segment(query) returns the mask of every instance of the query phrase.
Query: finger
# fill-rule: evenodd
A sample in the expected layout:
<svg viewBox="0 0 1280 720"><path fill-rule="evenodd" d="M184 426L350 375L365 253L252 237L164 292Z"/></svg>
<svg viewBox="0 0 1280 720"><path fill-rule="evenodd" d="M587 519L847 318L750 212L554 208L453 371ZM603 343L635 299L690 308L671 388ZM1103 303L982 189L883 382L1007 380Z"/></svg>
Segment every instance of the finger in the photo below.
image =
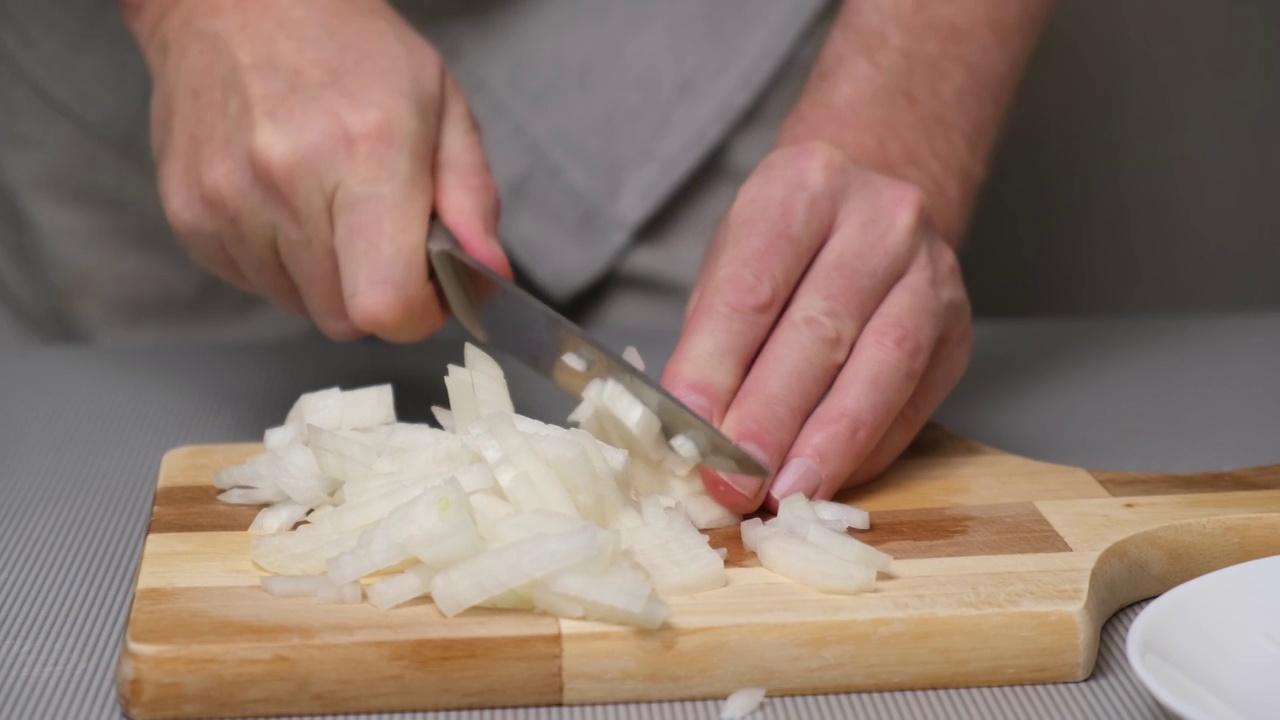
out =
<svg viewBox="0 0 1280 720"><path fill-rule="evenodd" d="M258 229L238 229L223 241L229 254L241 269L252 289L289 313L298 317L307 317L307 310L296 285L285 269L280 256L276 238L266 231Z"/></svg>
<svg viewBox="0 0 1280 720"><path fill-rule="evenodd" d="M210 152L193 166L199 169L193 185L198 188L199 203L206 218L206 232L217 239L238 268L253 291L267 298L279 307L296 316L306 317L306 309L297 288L285 270L277 246L276 225L265 190L257 181L248 162L234 154Z"/></svg>
<svg viewBox="0 0 1280 720"><path fill-rule="evenodd" d="M280 241L281 257L287 271L299 289L308 314L315 325L326 337L339 342L353 340L363 335L347 314L337 262L331 235L316 236L315 231L305 234L292 230L286 230Z"/></svg>
<svg viewBox="0 0 1280 720"><path fill-rule="evenodd" d="M463 95L450 76L446 73L439 143L436 151L434 167L435 213L452 232L467 253L495 271L509 278L513 275L511 266L498 238L499 199L486 157L478 127Z"/></svg>
<svg viewBox="0 0 1280 720"><path fill-rule="evenodd" d="M841 214L832 238L821 249L730 404L721 427L729 439L761 449L770 467L778 468L801 429L845 365L855 341L874 312L920 250L920 236L916 231L916 220L919 216L918 193L895 193L896 185L887 186L885 193L872 188L857 189ZM745 506L755 509L764 498L764 479L736 476L725 480L750 502Z"/></svg>
<svg viewBox="0 0 1280 720"><path fill-rule="evenodd" d="M718 424L744 378L749 367L803 274L832 229L841 196L843 162L829 153L809 152L803 155L779 152L767 159L740 192L715 241L718 247L702 270L702 284L695 304L691 307L679 341L663 373L663 384L692 410Z"/></svg>
<svg viewBox="0 0 1280 720"><path fill-rule="evenodd" d="M425 192L395 188L365 190L340 186L334 200L335 247L347 312L358 329L393 342L417 342L436 332L444 324L444 316L427 274L425 242L430 195Z"/></svg>
<svg viewBox="0 0 1280 720"><path fill-rule="evenodd" d="M246 293L255 294L253 287L221 241L215 237L196 238L183 238L181 243L193 260L221 280Z"/></svg>
<svg viewBox="0 0 1280 720"><path fill-rule="evenodd" d="M828 394L805 423L772 485L767 503L772 507L789 494L800 493L810 498L827 497L865 461L917 388L941 333L944 308L926 266L930 261L923 253L907 274L894 286L869 322Z"/></svg>
<svg viewBox="0 0 1280 720"><path fill-rule="evenodd" d="M959 382L967 369L971 355L972 339L970 322L967 316L954 321L944 334L921 382L867 459L837 488L836 492L865 483L881 474L894 462L915 438L937 409Z"/></svg>

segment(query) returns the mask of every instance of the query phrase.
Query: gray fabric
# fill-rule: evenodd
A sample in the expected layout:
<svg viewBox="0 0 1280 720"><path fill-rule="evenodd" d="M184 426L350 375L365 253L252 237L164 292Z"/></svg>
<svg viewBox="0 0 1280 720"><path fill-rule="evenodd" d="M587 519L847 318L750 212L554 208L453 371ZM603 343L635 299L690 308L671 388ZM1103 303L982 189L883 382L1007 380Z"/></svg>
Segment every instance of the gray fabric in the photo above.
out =
<svg viewBox="0 0 1280 720"><path fill-rule="evenodd" d="M400 6L441 49L481 121L494 172L504 202L503 233L512 240L512 254L551 298L564 301L597 279L639 227L722 139L774 74L826 0L779 3L771 0L669 0L601 3L597 0L540 0L536 2L455 3L454 12L441 11L439 4L400 2Z"/></svg>
<svg viewBox="0 0 1280 720"><path fill-rule="evenodd" d="M723 0L601 3L596 0L488 0L484 2L399 2L401 11L438 45L474 106L503 200L502 233L514 259L547 296L565 301L601 276L643 224L726 136L771 79L826 0ZM11 318L54 318L77 334L108 341L235 337L249 339L308 332L301 324L206 275L175 246L159 205L148 149L147 74L113 3L85 0L70 3L0 0L0 191L24 216L0 226L0 282L24 301Z"/></svg>
<svg viewBox="0 0 1280 720"><path fill-rule="evenodd" d="M162 349L0 348L0 630L0 718L114 718L114 664L161 454L179 444L249 440L282 416L298 393L315 387L389 381L397 386L400 415L410 420L426 420L430 404L445 400L441 379L445 363L460 359L455 328L434 342L406 349L360 344L334 348L315 344ZM973 369L938 417L958 432L1034 457L1105 467L1188 471L1280 461L1274 431L1280 421L1280 312L1249 317L1062 323L981 323ZM1134 608L1108 623L1096 673L1082 684L772 699L759 718L1151 718L1163 717L1124 662L1122 645ZM559 718L717 718L717 702L690 702L589 708L559 708L423 714L416 717L461 720ZM517 407L546 420L561 420L571 404L516 368L510 368ZM657 375L676 338L668 331L603 337L615 347L635 343Z"/></svg>

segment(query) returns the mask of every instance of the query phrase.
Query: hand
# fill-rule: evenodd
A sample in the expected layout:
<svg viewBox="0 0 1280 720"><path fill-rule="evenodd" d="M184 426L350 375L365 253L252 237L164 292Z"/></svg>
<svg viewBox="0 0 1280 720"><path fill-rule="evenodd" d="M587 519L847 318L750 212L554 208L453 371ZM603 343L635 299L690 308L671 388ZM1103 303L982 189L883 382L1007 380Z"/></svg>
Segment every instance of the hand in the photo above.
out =
<svg viewBox="0 0 1280 720"><path fill-rule="evenodd" d="M725 476L703 469L707 490L726 507L746 514L798 491L811 498L828 499L841 488L867 481L888 466L915 436L967 368L971 342L970 308L954 251L925 221L923 194L913 186L860 167L831 145L813 143L780 148L767 157L742 187L709 250L688 307L684 332L662 376L666 387L777 473L769 482L743 476Z"/></svg>
<svg viewBox="0 0 1280 720"><path fill-rule="evenodd" d="M330 339L347 340L370 334L398 342L420 341L445 322L441 304L429 282L424 242L433 210L470 254L508 277L512 272L496 237L499 204L475 123L465 100L435 51L383 0L291 2L287 0L204 0L126 5L126 15L153 74L153 145L163 206L178 239L195 260L228 283L266 297L285 310L310 318Z"/></svg>

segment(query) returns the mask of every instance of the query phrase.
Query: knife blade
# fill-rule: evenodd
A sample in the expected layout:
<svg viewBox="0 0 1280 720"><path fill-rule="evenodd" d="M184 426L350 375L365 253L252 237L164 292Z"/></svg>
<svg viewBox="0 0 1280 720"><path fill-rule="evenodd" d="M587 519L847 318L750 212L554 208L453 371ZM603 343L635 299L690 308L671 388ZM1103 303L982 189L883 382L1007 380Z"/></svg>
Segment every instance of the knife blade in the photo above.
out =
<svg viewBox="0 0 1280 720"><path fill-rule="evenodd" d="M760 477L771 474L760 463L647 376L537 298L466 254L451 233L438 222L434 222L426 244L433 278L451 312L467 332L482 347L501 350L577 399L592 379L612 379L623 386L658 417L665 437L685 434L697 445L702 465L718 471ZM570 352L582 361L569 364L564 359Z"/></svg>

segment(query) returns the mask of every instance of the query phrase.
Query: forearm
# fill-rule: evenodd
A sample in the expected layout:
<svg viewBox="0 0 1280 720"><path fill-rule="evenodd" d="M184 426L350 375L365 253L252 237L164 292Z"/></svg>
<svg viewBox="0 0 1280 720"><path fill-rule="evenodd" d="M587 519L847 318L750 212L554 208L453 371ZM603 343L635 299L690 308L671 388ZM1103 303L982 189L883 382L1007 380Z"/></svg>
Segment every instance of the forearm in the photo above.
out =
<svg viewBox="0 0 1280 720"><path fill-rule="evenodd" d="M962 238L1007 108L1054 2L1050 0L856 0L843 4L801 97L779 134L778 146L821 140L842 149L853 160L875 170L917 184L926 195L929 214L943 236L954 245Z"/></svg>

